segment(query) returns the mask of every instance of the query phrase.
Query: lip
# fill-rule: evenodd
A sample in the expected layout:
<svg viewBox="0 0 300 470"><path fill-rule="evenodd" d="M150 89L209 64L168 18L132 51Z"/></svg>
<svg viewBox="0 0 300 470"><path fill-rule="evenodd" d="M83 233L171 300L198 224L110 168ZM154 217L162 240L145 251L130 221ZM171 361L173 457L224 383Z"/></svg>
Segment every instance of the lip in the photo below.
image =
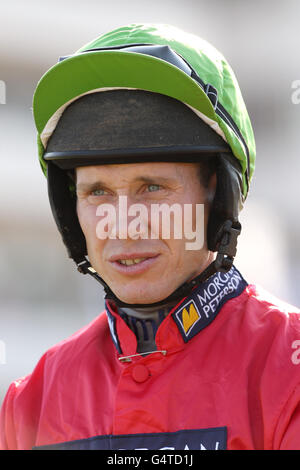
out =
<svg viewBox="0 0 300 470"><path fill-rule="evenodd" d="M112 255L109 259L109 261L117 261L120 259L125 259L123 260L131 259L144 258L148 258L157 257L158 255L157 253L149 252L134 252L132 253L121 253L116 255Z"/></svg>
<svg viewBox="0 0 300 470"><path fill-rule="evenodd" d="M152 266L156 261L160 254L154 253L134 253L128 254L122 253L124 254L114 255L109 258L109 261L115 270L122 274L132 275L136 274L140 274L144 272ZM122 259L134 259L137 258L147 258L139 263L128 266L120 264L117 260Z"/></svg>

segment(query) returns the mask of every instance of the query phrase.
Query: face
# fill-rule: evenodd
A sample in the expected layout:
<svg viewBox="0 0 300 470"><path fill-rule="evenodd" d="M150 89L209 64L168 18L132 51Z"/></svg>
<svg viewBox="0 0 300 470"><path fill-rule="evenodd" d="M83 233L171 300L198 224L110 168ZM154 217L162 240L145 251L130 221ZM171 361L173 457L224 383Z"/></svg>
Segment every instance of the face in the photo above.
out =
<svg viewBox="0 0 300 470"><path fill-rule="evenodd" d="M197 164L158 162L156 163L145 163L80 167L76 169L77 201L77 211L80 224L86 239L89 259L93 267L105 281L118 298L127 303L153 303L163 300L185 281L190 280L202 271L213 259L213 253L208 251L206 243L206 230L209 205L215 186L214 176L206 189L199 183L199 170ZM174 229L175 212L167 211L170 217L154 218L153 206L176 207L177 227L181 225L181 233ZM190 235L196 228L204 234L204 243L196 249L187 249L187 243L191 243ZM107 212L100 215L103 204L108 204L110 208L115 210L116 217L107 218ZM198 218L195 204L204 204L204 216ZM108 232L106 237L99 235L99 225ZM143 211L131 213L129 207L142 207ZM164 232L164 224L170 221L170 233ZM194 209L187 213L185 204ZM128 210L125 215L124 209L127 205Z"/></svg>

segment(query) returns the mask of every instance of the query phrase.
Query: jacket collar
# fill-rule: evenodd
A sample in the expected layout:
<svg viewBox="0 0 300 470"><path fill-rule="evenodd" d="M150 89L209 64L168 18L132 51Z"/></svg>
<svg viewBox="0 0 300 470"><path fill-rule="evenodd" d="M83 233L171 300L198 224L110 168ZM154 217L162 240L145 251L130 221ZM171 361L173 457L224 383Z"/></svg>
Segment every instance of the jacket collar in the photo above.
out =
<svg viewBox="0 0 300 470"><path fill-rule="evenodd" d="M240 295L247 285L247 283L237 269L233 266L228 273L221 272L217 272L206 281L195 287L189 296L184 298L173 308L162 322L159 327L156 334L156 341L157 349L165 351L180 349L201 331L213 322L219 313L223 305L229 300ZM106 300L105 305L111 336L119 355L123 355L127 356L136 354L137 342L135 335L130 329L124 320L118 313L118 309L112 301Z"/></svg>

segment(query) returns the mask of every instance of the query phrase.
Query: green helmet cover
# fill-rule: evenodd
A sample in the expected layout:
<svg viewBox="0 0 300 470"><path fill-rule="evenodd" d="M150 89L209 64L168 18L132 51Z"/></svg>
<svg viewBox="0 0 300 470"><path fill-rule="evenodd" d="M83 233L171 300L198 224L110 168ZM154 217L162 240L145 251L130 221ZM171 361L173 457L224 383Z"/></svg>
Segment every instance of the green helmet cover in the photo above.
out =
<svg viewBox="0 0 300 470"><path fill-rule="evenodd" d="M72 55L59 62L48 70L39 81L33 99L33 110L38 136L38 146L40 163L45 174L47 173L47 163L43 158L47 140L53 131L53 126L67 105L84 94L109 89L119 88L140 89L166 95L181 101L199 112L199 116L207 119L212 128L222 135L232 149L232 153L240 161L243 177L243 197L247 197L248 185L253 175L255 164L255 141L249 116L236 78L230 66L222 54L206 41L196 36L169 25L159 24L131 24L114 30L95 39L81 48ZM205 84L210 84L217 90L218 102L227 111L239 130L239 136L232 128L224 117L217 112L215 107L203 89L195 79L174 65L157 57L116 48L132 44L167 45L189 64ZM112 48L107 50L94 50L100 48Z"/></svg>

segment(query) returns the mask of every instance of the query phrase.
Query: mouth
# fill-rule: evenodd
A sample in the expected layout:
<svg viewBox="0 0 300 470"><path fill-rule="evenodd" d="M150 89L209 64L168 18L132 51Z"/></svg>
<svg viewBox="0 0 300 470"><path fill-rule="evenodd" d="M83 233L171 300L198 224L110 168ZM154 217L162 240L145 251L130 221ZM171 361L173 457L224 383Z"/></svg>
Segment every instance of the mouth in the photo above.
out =
<svg viewBox="0 0 300 470"><path fill-rule="evenodd" d="M109 260L112 265L118 272L128 274L139 274L150 268L156 261L160 255L152 253L136 253L132 254L123 254L112 256Z"/></svg>
<svg viewBox="0 0 300 470"><path fill-rule="evenodd" d="M123 265L129 266L134 264L138 264L142 262L146 259L148 259L145 257L143 258L127 259L123 259L117 260L117 262Z"/></svg>

